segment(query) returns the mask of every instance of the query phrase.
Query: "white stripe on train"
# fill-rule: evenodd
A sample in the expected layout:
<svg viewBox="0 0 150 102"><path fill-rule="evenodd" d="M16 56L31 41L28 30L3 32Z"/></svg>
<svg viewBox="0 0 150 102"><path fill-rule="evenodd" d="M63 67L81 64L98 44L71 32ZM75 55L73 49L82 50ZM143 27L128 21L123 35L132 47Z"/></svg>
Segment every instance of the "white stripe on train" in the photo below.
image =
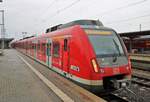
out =
<svg viewBox="0 0 150 102"><path fill-rule="evenodd" d="M52 70L53 70L58 73L64 76L64 73L66 73L66 77L78 82L82 84L89 85L94 85L96 86L101 85L99 86L103 85L103 80L90 80L79 77L66 72L54 66L53 65L51 69L48 65L45 65L47 64L43 62L38 59L35 58L29 55L26 56L32 57L31 58L36 60L42 64L48 67Z"/></svg>

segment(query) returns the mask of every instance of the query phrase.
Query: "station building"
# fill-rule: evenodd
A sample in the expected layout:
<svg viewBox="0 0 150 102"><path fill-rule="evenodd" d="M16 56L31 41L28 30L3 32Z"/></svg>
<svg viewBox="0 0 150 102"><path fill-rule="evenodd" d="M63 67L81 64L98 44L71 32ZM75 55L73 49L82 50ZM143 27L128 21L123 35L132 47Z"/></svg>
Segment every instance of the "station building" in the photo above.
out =
<svg viewBox="0 0 150 102"><path fill-rule="evenodd" d="M123 40L127 48L128 52L133 53L149 53L150 55L150 30L146 30L148 31L143 31L131 32L119 33Z"/></svg>

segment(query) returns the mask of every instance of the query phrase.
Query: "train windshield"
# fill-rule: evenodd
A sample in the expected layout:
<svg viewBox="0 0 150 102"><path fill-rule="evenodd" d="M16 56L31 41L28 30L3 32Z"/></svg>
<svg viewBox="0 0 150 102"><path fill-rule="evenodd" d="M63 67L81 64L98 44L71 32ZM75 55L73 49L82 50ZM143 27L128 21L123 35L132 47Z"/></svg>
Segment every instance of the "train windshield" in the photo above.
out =
<svg viewBox="0 0 150 102"><path fill-rule="evenodd" d="M109 31L99 30L95 30L91 31L93 30L89 31L91 30L87 31L86 29L86 31L90 40L92 44L94 49L97 56L104 56L102 57L107 56L123 56L125 55L121 44L119 39L118 38L118 37L114 31Z"/></svg>

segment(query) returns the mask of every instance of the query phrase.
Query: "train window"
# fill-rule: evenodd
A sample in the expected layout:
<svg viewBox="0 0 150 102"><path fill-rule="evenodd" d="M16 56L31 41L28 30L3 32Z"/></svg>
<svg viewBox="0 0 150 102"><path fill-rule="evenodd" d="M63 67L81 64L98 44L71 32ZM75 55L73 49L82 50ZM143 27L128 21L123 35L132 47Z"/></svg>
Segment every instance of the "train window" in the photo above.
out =
<svg viewBox="0 0 150 102"><path fill-rule="evenodd" d="M40 50L40 44L37 45L37 50Z"/></svg>
<svg viewBox="0 0 150 102"><path fill-rule="evenodd" d="M114 31L107 31L101 30L99 32L101 33L97 34L90 34L88 36L91 42L91 45L92 43L94 49L97 56L115 56L113 55L118 56L124 56L124 52L122 46L118 37ZM97 33L99 31L95 32Z"/></svg>
<svg viewBox="0 0 150 102"><path fill-rule="evenodd" d="M45 54L46 47L46 44L44 42L42 45L42 52L45 56L46 52Z"/></svg>
<svg viewBox="0 0 150 102"><path fill-rule="evenodd" d="M31 46L29 42L28 47L30 50L30 46Z"/></svg>
<svg viewBox="0 0 150 102"><path fill-rule="evenodd" d="M59 57L60 44L57 42L58 43L53 43L53 56L55 57Z"/></svg>
<svg viewBox="0 0 150 102"><path fill-rule="evenodd" d="M37 49L39 52L40 48L40 40L38 40L37 45Z"/></svg>
<svg viewBox="0 0 150 102"><path fill-rule="evenodd" d="M51 43L47 43L47 55L50 56L51 56Z"/></svg>
<svg viewBox="0 0 150 102"><path fill-rule="evenodd" d="M67 39L64 39L64 51L67 51L68 43L67 45L68 41Z"/></svg>
<svg viewBox="0 0 150 102"><path fill-rule="evenodd" d="M35 48L33 43L32 45L32 49L34 49Z"/></svg>
<svg viewBox="0 0 150 102"><path fill-rule="evenodd" d="M32 49L32 44L30 42L30 49Z"/></svg>
<svg viewBox="0 0 150 102"><path fill-rule="evenodd" d="M42 50L45 50L45 45L47 44L43 43L42 46Z"/></svg>

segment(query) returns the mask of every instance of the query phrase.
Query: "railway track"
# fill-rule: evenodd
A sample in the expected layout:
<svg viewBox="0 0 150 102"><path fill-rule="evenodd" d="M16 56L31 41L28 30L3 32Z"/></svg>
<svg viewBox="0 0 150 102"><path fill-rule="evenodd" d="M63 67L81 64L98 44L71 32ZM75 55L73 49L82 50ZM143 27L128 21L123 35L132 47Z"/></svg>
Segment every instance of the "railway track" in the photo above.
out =
<svg viewBox="0 0 150 102"><path fill-rule="evenodd" d="M142 68L138 69L140 68L136 68L134 69L133 70L132 79L132 83L135 83L141 86L145 87L150 88L150 71L146 70L144 69L146 68Z"/></svg>
<svg viewBox="0 0 150 102"><path fill-rule="evenodd" d="M137 69L138 69L146 71L150 71L150 62L143 61L137 60L131 60L131 64L132 68Z"/></svg>
<svg viewBox="0 0 150 102"><path fill-rule="evenodd" d="M118 102L129 102L128 98L127 97L123 97L117 94L113 93L111 93L111 95L114 99L113 102L115 101Z"/></svg>
<svg viewBox="0 0 150 102"><path fill-rule="evenodd" d="M115 93L107 93L109 94L105 93L107 94L102 94L98 96L101 97L109 102L130 102L126 97L122 97Z"/></svg>
<svg viewBox="0 0 150 102"><path fill-rule="evenodd" d="M133 57L133 59L131 59L132 66L133 70L133 76L132 74L133 80L132 78L132 83L135 83L141 86L147 87L150 88L150 60L149 62L150 58L150 55L141 54L139 55L132 55L135 56L137 56L135 58ZM136 58L137 57L137 60Z"/></svg>
<svg viewBox="0 0 150 102"><path fill-rule="evenodd" d="M148 88L150 88L150 80L148 78L136 76L133 75L132 83L135 83L141 86Z"/></svg>
<svg viewBox="0 0 150 102"><path fill-rule="evenodd" d="M133 90L136 94L138 96L137 100L139 100L136 102L149 102L150 98L150 77L145 75L144 73L140 74L133 74L132 77L131 86L131 90ZM140 69L139 73L141 71ZM143 71L146 72L148 71Z"/></svg>
<svg viewBox="0 0 150 102"><path fill-rule="evenodd" d="M107 101L110 102L146 102L148 101L143 101L142 98L137 94L136 93L136 92L128 88L122 88L120 89L108 94L106 93L102 95L99 96L101 97ZM141 99L142 101L140 101Z"/></svg>
<svg viewBox="0 0 150 102"><path fill-rule="evenodd" d="M117 90L117 91L107 95L103 96L100 96L109 102L149 102L149 94L146 94L150 92L150 72L148 71L136 69L134 69L131 82L131 86L127 89L126 88L124 89Z"/></svg>

